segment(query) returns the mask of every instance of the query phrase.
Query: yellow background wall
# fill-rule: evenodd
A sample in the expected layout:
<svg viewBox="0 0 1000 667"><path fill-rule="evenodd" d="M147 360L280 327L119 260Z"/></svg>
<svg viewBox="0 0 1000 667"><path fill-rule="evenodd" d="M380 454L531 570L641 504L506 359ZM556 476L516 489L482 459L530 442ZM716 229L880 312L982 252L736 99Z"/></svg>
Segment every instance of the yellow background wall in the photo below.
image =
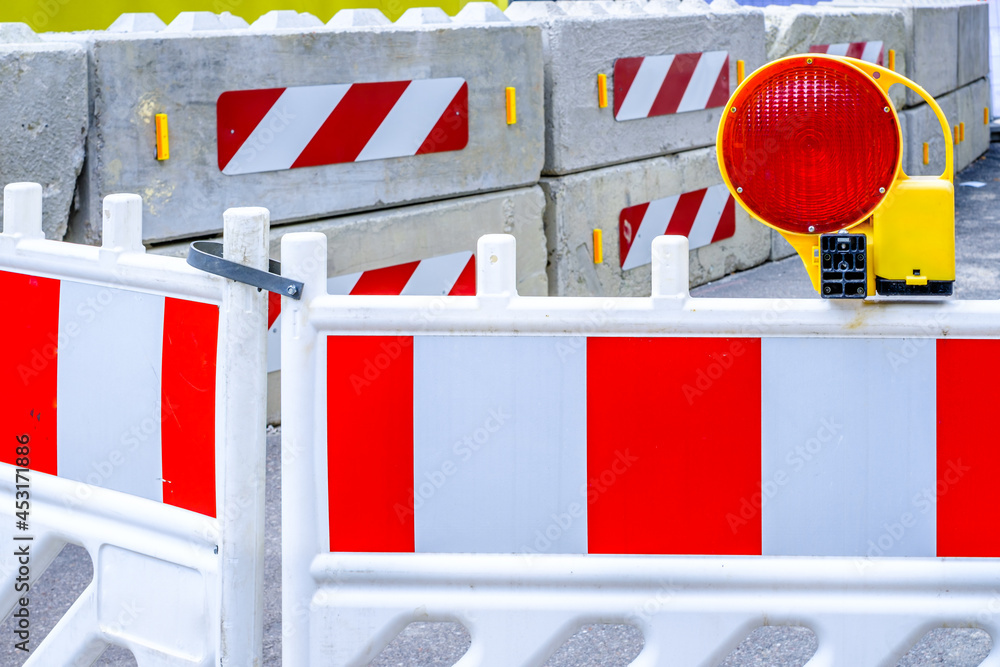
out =
<svg viewBox="0 0 1000 667"><path fill-rule="evenodd" d="M381 9L389 19L395 21L407 8L419 6L437 6L453 16L470 0L0 0L0 22L25 22L37 32L59 31L104 30L121 14L128 12L155 12L164 22L169 23L182 11L206 10L215 13L228 12L241 17L251 23L266 12L277 9L293 9L300 12L310 12L326 23L339 9L375 7ZM509 0L491 0L502 9L506 8Z"/></svg>

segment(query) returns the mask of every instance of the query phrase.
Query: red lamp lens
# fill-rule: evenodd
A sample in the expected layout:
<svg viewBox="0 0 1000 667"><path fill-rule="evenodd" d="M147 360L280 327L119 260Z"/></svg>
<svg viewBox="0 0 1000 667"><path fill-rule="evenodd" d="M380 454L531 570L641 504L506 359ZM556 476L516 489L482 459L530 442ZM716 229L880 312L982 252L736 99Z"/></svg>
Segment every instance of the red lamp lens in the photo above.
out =
<svg viewBox="0 0 1000 667"><path fill-rule="evenodd" d="M848 227L867 218L889 190L894 180L901 153L898 122L884 94L872 80L846 63L831 58L803 57L779 61L757 72L730 103L723 130L723 166L734 188L741 188L740 198L754 216L782 230L797 233L825 233Z"/></svg>

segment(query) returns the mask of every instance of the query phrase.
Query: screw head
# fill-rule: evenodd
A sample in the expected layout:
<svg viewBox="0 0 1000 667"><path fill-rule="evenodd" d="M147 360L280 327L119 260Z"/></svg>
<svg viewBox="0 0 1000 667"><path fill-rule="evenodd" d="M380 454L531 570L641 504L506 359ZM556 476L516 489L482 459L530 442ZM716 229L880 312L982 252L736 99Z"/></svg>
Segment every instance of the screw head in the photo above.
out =
<svg viewBox="0 0 1000 667"><path fill-rule="evenodd" d="M731 113L736 113L737 111L737 107L734 106L730 108Z"/></svg>
<svg viewBox="0 0 1000 667"><path fill-rule="evenodd" d="M811 58L807 58L806 60L806 64L811 64L813 63L813 59Z"/></svg>
<svg viewBox="0 0 1000 667"><path fill-rule="evenodd" d="M879 79L880 77L880 72L876 71L872 73L873 78L875 79Z"/></svg>
<svg viewBox="0 0 1000 667"><path fill-rule="evenodd" d="M736 189L737 193L741 193L743 192L743 188L741 187L737 187Z"/></svg>
<svg viewBox="0 0 1000 667"><path fill-rule="evenodd" d="M808 231L810 232L814 232L815 231L815 227L811 225L808 227Z"/></svg>
<svg viewBox="0 0 1000 667"><path fill-rule="evenodd" d="M887 106L885 107L884 108L884 112L888 113L890 110L891 109Z"/></svg>
<svg viewBox="0 0 1000 667"><path fill-rule="evenodd" d="M882 194L883 194L887 191L886 190L884 187L880 187L879 189L879 193Z"/></svg>
<svg viewBox="0 0 1000 667"><path fill-rule="evenodd" d="M286 293L289 295L293 295L296 293L296 289L294 285L290 285L286 287Z"/></svg>
<svg viewBox="0 0 1000 667"><path fill-rule="evenodd" d="M863 294L864 292L864 288L862 287L858 287L857 290L857 294Z"/></svg>
<svg viewBox="0 0 1000 667"><path fill-rule="evenodd" d="M830 286L826 286L824 289L824 292L828 294L831 292L831 288Z"/></svg>

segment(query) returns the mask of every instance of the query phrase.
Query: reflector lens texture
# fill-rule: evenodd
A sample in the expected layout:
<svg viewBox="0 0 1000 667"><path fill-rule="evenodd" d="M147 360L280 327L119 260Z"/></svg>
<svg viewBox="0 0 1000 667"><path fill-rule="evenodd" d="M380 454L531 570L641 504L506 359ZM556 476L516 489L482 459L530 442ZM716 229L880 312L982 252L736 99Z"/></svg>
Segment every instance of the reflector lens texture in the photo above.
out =
<svg viewBox="0 0 1000 667"><path fill-rule="evenodd" d="M888 101L873 81L847 64L834 60L816 58L809 65L805 58L783 61L757 73L730 104L723 132L724 165L733 188L742 188L740 198L754 216L781 229L796 233L821 233L839 230L867 218L893 184L901 150L897 118L887 107Z"/></svg>

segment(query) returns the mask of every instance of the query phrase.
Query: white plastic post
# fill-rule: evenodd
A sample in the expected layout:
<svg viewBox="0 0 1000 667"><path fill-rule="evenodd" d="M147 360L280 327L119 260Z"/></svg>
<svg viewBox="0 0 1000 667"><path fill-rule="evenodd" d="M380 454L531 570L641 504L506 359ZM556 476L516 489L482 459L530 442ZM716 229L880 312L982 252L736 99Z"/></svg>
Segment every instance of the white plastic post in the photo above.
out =
<svg viewBox="0 0 1000 667"><path fill-rule="evenodd" d="M689 260L688 239L683 236L672 235L655 237L652 242L652 263L651 267L652 277L651 296L656 297L662 297L683 300L689 298Z"/></svg>
<svg viewBox="0 0 1000 667"><path fill-rule="evenodd" d="M140 196L135 194L113 194L105 197L103 203L102 249L117 252L146 252L142 242L142 200Z"/></svg>
<svg viewBox="0 0 1000 667"><path fill-rule="evenodd" d="M3 221L3 234L13 236L30 239L40 239L45 237L42 228L42 188L40 184L34 183L22 182L9 184L4 188Z"/></svg>
<svg viewBox="0 0 1000 667"><path fill-rule="evenodd" d="M325 346L319 344L316 330L309 322L310 304L315 298L326 294L327 254L327 238L323 233L287 233L281 240L282 275L305 283L301 300L282 298L282 360L281 388L283 425L282 432L282 478L287 481L282 487L282 664L287 665L309 665L309 609L316 586L309 570L314 556L329 549L328 523L320 506L321 499L326 499L326 490L320 480L325 478L325 439L316 429L315 411L317 399L325 394L317 393L326 363Z"/></svg>
<svg viewBox="0 0 1000 667"><path fill-rule="evenodd" d="M224 285L220 321L219 369L225 374L225 382L220 383L220 413L216 429L222 446L217 465L221 465L218 511L221 528L221 601L220 664L229 667L260 667L262 660L265 475L266 365L267 293L247 284L227 280ZM268 270L269 211L264 208L234 208L224 212L224 258L257 269Z"/></svg>
<svg viewBox="0 0 1000 667"><path fill-rule="evenodd" d="M478 241L476 262L477 274L477 295L481 297L503 297L508 298L517 296L516 281L516 241L514 236L505 234L490 234L482 236Z"/></svg>

